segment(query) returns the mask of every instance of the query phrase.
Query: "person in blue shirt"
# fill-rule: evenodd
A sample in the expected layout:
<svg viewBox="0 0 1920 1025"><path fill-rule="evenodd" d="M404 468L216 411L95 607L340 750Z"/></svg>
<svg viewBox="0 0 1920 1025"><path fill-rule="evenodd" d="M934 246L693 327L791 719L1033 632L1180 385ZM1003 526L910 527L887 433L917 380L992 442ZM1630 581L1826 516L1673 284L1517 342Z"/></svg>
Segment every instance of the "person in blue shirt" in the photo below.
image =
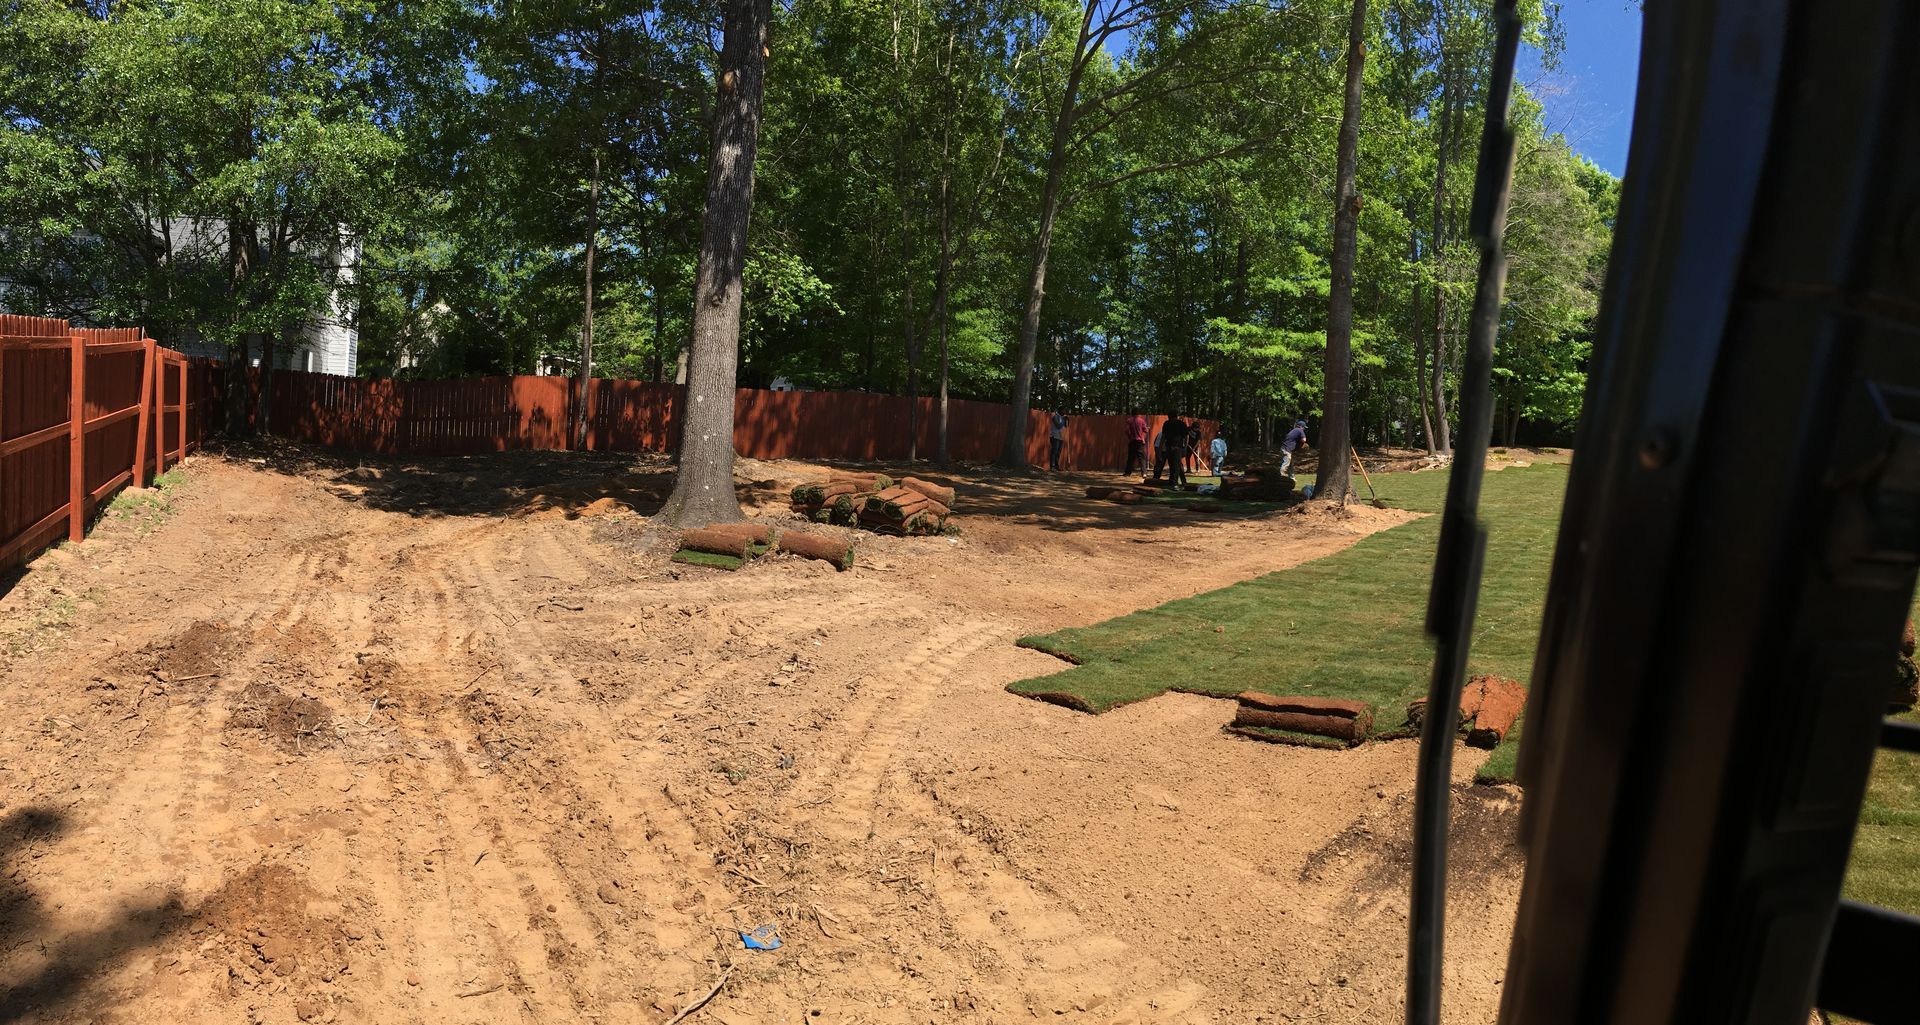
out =
<svg viewBox="0 0 1920 1025"><path fill-rule="evenodd" d="M1282 446L1282 456L1281 471L1284 476L1292 477L1291 466L1297 450L1309 447L1306 436L1306 420L1296 420L1293 427L1285 437Z"/></svg>
<svg viewBox="0 0 1920 1025"><path fill-rule="evenodd" d="M1210 449L1212 472L1214 476L1218 477L1222 475L1224 463L1227 452L1227 444L1223 431L1217 431L1210 444Z"/></svg>

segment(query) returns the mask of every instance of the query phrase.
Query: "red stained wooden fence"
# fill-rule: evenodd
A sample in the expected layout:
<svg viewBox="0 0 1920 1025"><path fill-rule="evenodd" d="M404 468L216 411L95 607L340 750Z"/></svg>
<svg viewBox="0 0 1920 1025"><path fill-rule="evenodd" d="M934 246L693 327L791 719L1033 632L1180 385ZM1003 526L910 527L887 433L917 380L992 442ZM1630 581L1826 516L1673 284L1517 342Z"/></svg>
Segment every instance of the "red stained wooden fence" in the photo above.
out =
<svg viewBox="0 0 1920 1025"><path fill-rule="evenodd" d="M570 448L573 381L556 377L499 377L427 382L352 379L305 372L275 371L270 385L273 433L345 449L383 454L450 455L521 449L560 450ZM910 398L847 392L780 392L740 388L735 397L735 450L744 457L893 462L906 459ZM597 378L591 386L586 448L604 451L670 451L675 444L685 392L682 386ZM949 449L955 460L987 462L998 459L1005 441L1009 409L1001 404L952 399L949 404ZM1072 470L1120 470L1128 453L1124 417L1117 415L1072 416L1062 460ZM1026 453L1032 465L1045 465L1048 456L1049 412L1031 410ZM929 459L936 450L936 400L921 397L917 454ZM1210 438L1218 425L1201 420L1203 435ZM1163 417L1148 418L1156 432Z"/></svg>
<svg viewBox="0 0 1920 1025"><path fill-rule="evenodd" d="M141 486L204 440L211 403L212 367L158 346L139 329L72 329L62 320L0 315L0 568L17 564L60 537L81 541L88 520L116 490L130 482Z"/></svg>

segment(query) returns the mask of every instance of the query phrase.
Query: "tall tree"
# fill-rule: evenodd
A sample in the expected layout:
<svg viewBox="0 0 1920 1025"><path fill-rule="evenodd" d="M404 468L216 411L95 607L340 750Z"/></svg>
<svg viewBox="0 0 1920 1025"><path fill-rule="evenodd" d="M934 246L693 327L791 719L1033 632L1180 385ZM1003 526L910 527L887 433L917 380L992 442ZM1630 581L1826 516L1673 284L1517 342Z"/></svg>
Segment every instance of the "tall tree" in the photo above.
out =
<svg viewBox="0 0 1920 1025"><path fill-rule="evenodd" d="M1086 0L1067 57L1065 75L1052 111L1015 356L1007 435L1000 463L1013 469L1027 466L1026 445L1034 368L1055 232L1062 210L1075 199L1140 177L1197 166L1260 147L1271 137L1272 125L1229 123L1226 128L1242 130L1216 147L1217 135L1196 134L1202 145L1157 161L1149 158L1108 177L1070 188L1069 177L1074 157L1143 110L1165 102L1200 103L1210 91L1222 96L1234 82L1254 78L1254 69L1269 60L1263 53L1248 60L1248 49L1212 45L1235 35L1235 30L1272 23L1256 10L1200 0ZM1105 49L1116 36L1132 36L1135 59L1115 71Z"/></svg>
<svg viewBox="0 0 1920 1025"><path fill-rule="evenodd" d="M771 18L771 0L726 0L714 115L713 140L698 261L686 400L675 485L660 514L667 523L684 526L740 520L741 512L734 486L733 415L740 337L743 285Z"/></svg>
<svg viewBox="0 0 1920 1025"><path fill-rule="evenodd" d="M1354 0L1348 34L1343 108L1338 133L1327 338L1324 365L1324 402L1320 430L1320 450L1316 495L1344 505L1349 487L1349 387L1353 325L1353 290L1357 227L1362 200L1356 189L1359 127L1363 84L1367 11L1366 0Z"/></svg>

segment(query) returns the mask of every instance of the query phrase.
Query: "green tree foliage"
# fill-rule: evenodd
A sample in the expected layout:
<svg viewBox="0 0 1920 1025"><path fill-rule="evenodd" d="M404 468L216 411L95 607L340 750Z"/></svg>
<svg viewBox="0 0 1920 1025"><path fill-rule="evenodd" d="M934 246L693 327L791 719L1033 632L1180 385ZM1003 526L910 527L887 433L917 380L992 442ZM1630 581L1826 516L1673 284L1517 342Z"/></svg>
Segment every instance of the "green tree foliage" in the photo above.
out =
<svg viewBox="0 0 1920 1025"><path fill-rule="evenodd" d="M163 339L209 338L256 359L300 324L343 313L360 331L362 373L431 377L578 369L593 253L593 374L670 381L680 377L688 341L721 33L717 4L687 0L517 0L513 3L271 0L0 0L0 307L101 323L142 323ZM738 381L1007 401L1018 389L1030 325L1030 403L1074 412L1171 411L1222 419L1242 449L1320 408L1329 303L1336 155L1351 0L1162 2L1158 0L792 0L774 11L742 318ZM1489 0L1393 0L1369 5L1358 137L1350 417L1357 442L1444 446L1472 277L1464 230L1485 88ZM1521 150L1507 241L1512 267L1495 381L1502 441L1554 433L1575 418L1619 186L1545 128L1536 103L1519 96ZM1527 12L1535 45L1551 59L1559 30L1544 3ZM1034 276L1042 223L1051 216L1041 277Z"/></svg>

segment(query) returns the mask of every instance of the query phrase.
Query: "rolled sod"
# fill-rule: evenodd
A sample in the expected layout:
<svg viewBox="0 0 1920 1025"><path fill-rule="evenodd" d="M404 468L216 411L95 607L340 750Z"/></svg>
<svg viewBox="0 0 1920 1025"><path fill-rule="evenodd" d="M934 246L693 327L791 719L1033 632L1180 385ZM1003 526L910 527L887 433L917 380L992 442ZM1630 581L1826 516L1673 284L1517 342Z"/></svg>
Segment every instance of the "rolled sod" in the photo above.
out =
<svg viewBox="0 0 1920 1025"><path fill-rule="evenodd" d="M807 558L829 562L842 571L852 568L854 557L854 550L851 544L831 538L798 532L790 531L780 535L777 547L781 551Z"/></svg>
<svg viewBox="0 0 1920 1025"><path fill-rule="evenodd" d="M738 522L736 523L713 524L704 529L710 532L715 532L744 537L752 544L767 545L774 543L778 533L776 528L771 525L751 522Z"/></svg>
<svg viewBox="0 0 1920 1025"><path fill-rule="evenodd" d="M1510 730L1524 708L1527 688L1516 681L1503 677L1482 675L1471 678L1463 688L1459 709L1458 730L1467 734L1467 743L1472 746L1490 748L1497 746ZM1424 697L1409 703L1407 710L1406 724L1401 732L1417 732L1423 728L1427 703Z"/></svg>
<svg viewBox="0 0 1920 1025"><path fill-rule="evenodd" d="M913 477L903 477L899 484L918 492L949 508L954 505L955 493L953 488L942 486Z"/></svg>
<svg viewBox="0 0 1920 1025"><path fill-rule="evenodd" d="M1511 729L1524 708L1526 697L1526 689L1515 680L1489 676L1478 678L1482 684L1480 703L1474 714L1472 727L1468 730L1466 742L1470 746L1489 749L1497 747Z"/></svg>
<svg viewBox="0 0 1920 1025"><path fill-rule="evenodd" d="M947 514L934 512L930 510L910 515L903 523L904 530L911 534L931 536L939 534L945 529L948 518Z"/></svg>
<svg viewBox="0 0 1920 1025"><path fill-rule="evenodd" d="M1123 489L1110 486L1089 486L1085 492L1087 497L1091 499L1107 499L1117 492L1122 491Z"/></svg>
<svg viewBox="0 0 1920 1025"><path fill-rule="evenodd" d="M885 474L873 472L835 471L829 481L854 483L863 491L875 491L893 487L896 482L893 478Z"/></svg>
<svg viewBox="0 0 1920 1025"><path fill-rule="evenodd" d="M711 530L694 529L683 532L681 539L681 549L727 556L745 560L750 557L752 541L744 535Z"/></svg>
<svg viewBox="0 0 1920 1025"><path fill-rule="evenodd" d="M844 480L830 480L826 482L812 482L796 486L791 493L791 497L794 501L812 504L820 504L842 495L853 494L867 487L867 483Z"/></svg>
<svg viewBox="0 0 1920 1025"><path fill-rule="evenodd" d="M731 556L683 549L674 554L671 558L673 562L732 571L736 571L745 564L745 560Z"/></svg>
<svg viewBox="0 0 1920 1025"><path fill-rule="evenodd" d="M1226 733L1259 741L1332 750L1343 750L1350 746L1348 743L1332 738L1283 730L1229 724L1223 728Z"/></svg>
<svg viewBox="0 0 1920 1025"><path fill-rule="evenodd" d="M1108 496L1110 501L1121 504L1141 504L1144 500L1144 496L1133 491L1116 491Z"/></svg>
<svg viewBox="0 0 1920 1025"><path fill-rule="evenodd" d="M1278 696L1252 691L1238 693L1234 699L1242 705L1264 711L1293 712L1320 715L1332 715L1350 718L1372 718L1374 709L1370 703L1358 700L1296 695Z"/></svg>
<svg viewBox="0 0 1920 1025"><path fill-rule="evenodd" d="M1231 724L1236 727L1275 730L1332 738L1351 745L1356 744L1366 736L1361 719L1338 715L1322 715L1293 712L1272 712L1241 706Z"/></svg>

